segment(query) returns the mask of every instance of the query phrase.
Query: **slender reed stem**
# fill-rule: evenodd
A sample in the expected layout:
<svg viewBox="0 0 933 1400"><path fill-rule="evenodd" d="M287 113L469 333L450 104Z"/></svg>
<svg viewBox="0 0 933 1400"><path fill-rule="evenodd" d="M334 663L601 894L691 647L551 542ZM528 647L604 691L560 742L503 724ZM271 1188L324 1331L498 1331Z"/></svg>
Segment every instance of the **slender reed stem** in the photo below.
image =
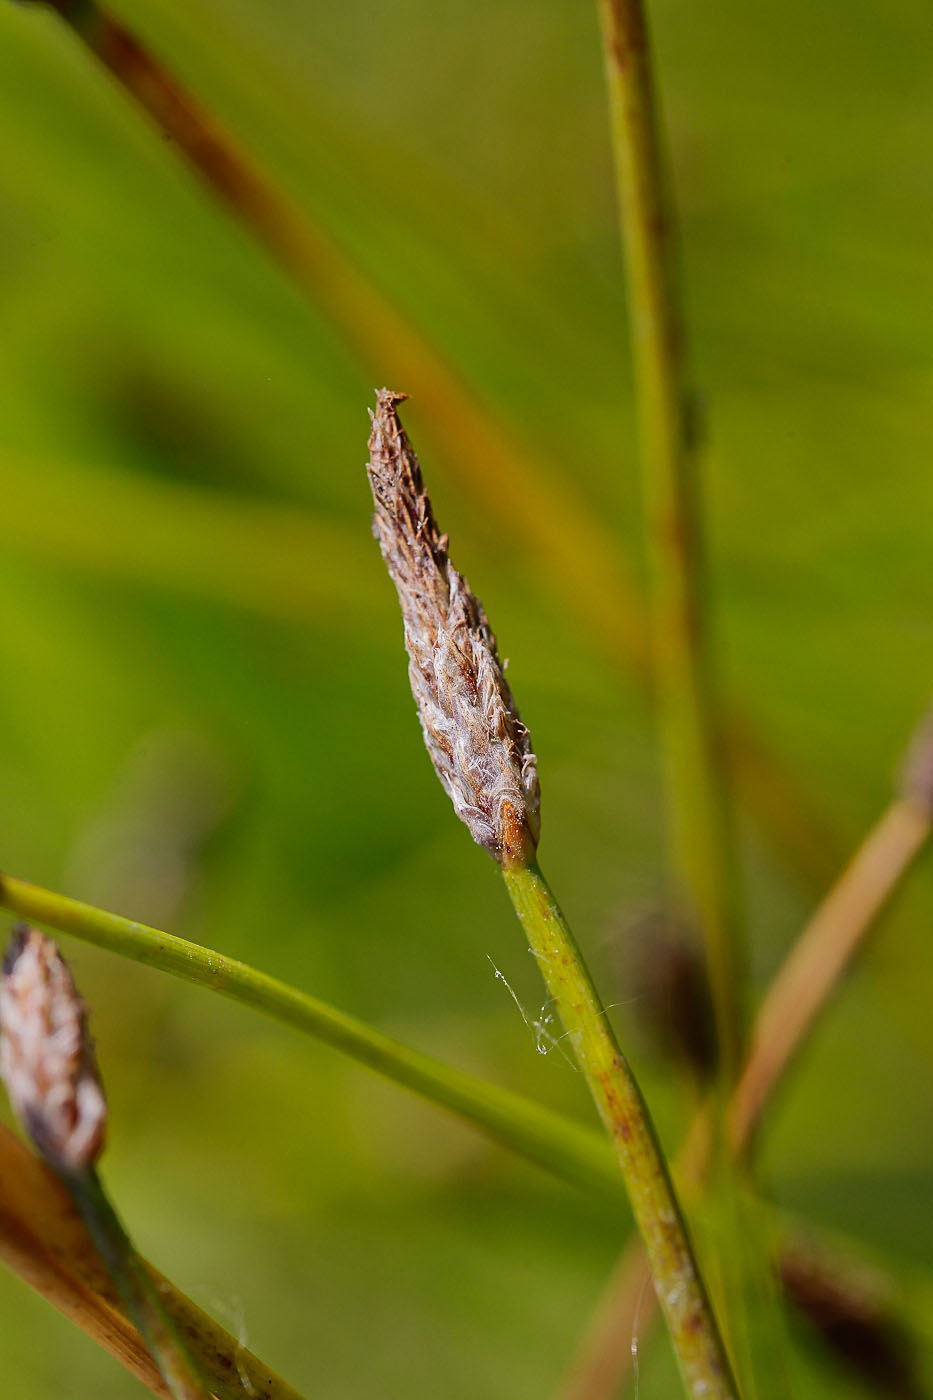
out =
<svg viewBox="0 0 933 1400"><path fill-rule="evenodd" d="M0 1127L0 1177L4 1185L0 1209L0 1260L101 1346L154 1394L164 1398L170 1394L143 1340L124 1312L125 1307L64 1182L7 1130ZM154 1269L150 1264L142 1263L153 1288L172 1320L172 1324L218 1400L244 1400L244 1395L255 1394L267 1400L301 1400L300 1395Z"/></svg>
<svg viewBox="0 0 933 1400"><path fill-rule="evenodd" d="M174 1400L210 1400L208 1390L176 1332L157 1289L127 1235L95 1171L90 1170L77 1174L64 1176L65 1184L85 1222L97 1248L121 1295L128 1311L145 1341Z"/></svg>
<svg viewBox="0 0 933 1400"><path fill-rule="evenodd" d="M651 581L650 609L656 691L675 853L704 937L724 1083L730 1083L736 1072L741 1043L740 984L742 965L735 871L724 769L722 718L713 688L698 491L688 438L690 410L684 379L683 337L674 264L671 205L666 192L647 31L641 0L599 0L609 94L611 127L627 275L641 445L645 530Z"/></svg>
<svg viewBox="0 0 933 1400"><path fill-rule="evenodd" d="M592 1094L618 1158L687 1392L691 1396L734 1397L738 1394L686 1228L644 1100L617 1043L575 941L537 864L502 865L506 886Z"/></svg>
<svg viewBox="0 0 933 1400"><path fill-rule="evenodd" d="M0 878L0 905L22 917L209 988L318 1039L390 1079L467 1119L504 1145L577 1186L615 1197L620 1193L616 1168L602 1141L595 1134L515 1094L460 1071L388 1037L356 1019L253 968L220 953L3 874Z"/></svg>
<svg viewBox="0 0 933 1400"><path fill-rule="evenodd" d="M493 413L476 397L433 345L320 227L259 169L237 142L131 30L93 0L49 0L52 7L165 134L199 180L257 240L312 302L326 313L365 366L371 383L397 378L415 392L438 449L495 516L507 520L511 539L523 539L534 559L547 561L541 578L612 662L623 662L643 683L649 679L648 630L638 590L622 567L611 534L581 503L578 494L559 488L555 473L514 442ZM786 769L737 710L730 713L727 737L743 796L787 863L813 880L814 851L829 847L841 852L844 845L814 808L813 796ZM260 568L259 593L281 599L273 566L268 583ZM801 831L825 830L823 843L801 842ZM298 582L295 596L301 600L308 585ZM61 531L49 520L48 530L56 541ZM41 520L29 532L41 535ZM825 880L824 866L815 873Z"/></svg>
<svg viewBox="0 0 933 1400"><path fill-rule="evenodd" d="M727 1132L730 1154L740 1156L749 1149L762 1115L861 945L930 836L933 820L932 793L928 779L925 792L919 783L907 782L905 791L883 813L797 939L762 1001L751 1034L748 1057L728 1105ZM621 1256L559 1394L561 1400L611 1400L628 1370L635 1313L633 1293L644 1270L644 1254L638 1239L633 1239ZM711 1114L708 1102L697 1111L675 1165L675 1177L694 1186L702 1183L710 1160ZM656 1311L650 1297L637 1310L640 1332L645 1333ZM928 737L928 759L933 751Z"/></svg>
<svg viewBox="0 0 933 1400"><path fill-rule="evenodd" d="M764 1108L793 1057L805 1042L817 1018L871 928L931 835L931 810L905 797L894 801L873 828L793 946L767 992L755 1020L748 1059L729 1104L729 1145L734 1156L746 1151Z"/></svg>

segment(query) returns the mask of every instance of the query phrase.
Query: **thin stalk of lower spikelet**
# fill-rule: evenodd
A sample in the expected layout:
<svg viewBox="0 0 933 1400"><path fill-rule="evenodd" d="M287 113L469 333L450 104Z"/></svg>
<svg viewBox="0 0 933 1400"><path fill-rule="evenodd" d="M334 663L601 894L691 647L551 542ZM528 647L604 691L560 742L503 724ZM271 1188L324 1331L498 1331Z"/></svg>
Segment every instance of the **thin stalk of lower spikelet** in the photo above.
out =
<svg viewBox="0 0 933 1400"><path fill-rule="evenodd" d="M145 1341L174 1400L210 1400L210 1392L184 1347L175 1326L142 1260L136 1252L95 1172L87 1170L65 1180L100 1254L112 1276L131 1317Z"/></svg>
<svg viewBox="0 0 933 1400"><path fill-rule="evenodd" d="M0 999L0 1071L13 1105L38 1151L68 1189L174 1400L210 1400L210 1394L176 1332L160 1298L101 1185L95 1168L105 1140L107 1110L84 1007L69 971L54 942L37 930L22 926L15 931L4 962Z"/></svg>
<svg viewBox="0 0 933 1400"><path fill-rule="evenodd" d="M645 532L651 583L650 609L655 681L675 853L704 938L724 1082L728 1084L736 1073L742 1036L741 989L744 971L736 876L724 759L723 718L713 686L699 494L689 437L691 412L684 380L683 333L674 263L671 204L666 191L646 22L641 0L600 0L615 164L627 275L641 447Z"/></svg>
<svg viewBox="0 0 933 1400"><path fill-rule="evenodd" d="M752 1029L747 1058L729 1102L727 1118L729 1150L736 1157L750 1150L758 1124L861 946L929 841L933 824L933 715L928 715L915 730L902 770L897 794L865 838L795 942L762 1001ZM559 1400L610 1400L618 1391L631 1364L630 1344L636 1317L642 1335L652 1325L652 1300L639 1297L637 1284L644 1272L644 1254L636 1239L625 1250L607 1284L596 1314L559 1393ZM708 1103L698 1111L675 1163L675 1176L692 1185L702 1185L710 1156L710 1108Z"/></svg>
<svg viewBox="0 0 933 1400"><path fill-rule="evenodd" d="M475 840L499 864L510 895L615 1150L652 1270L688 1395L720 1400L737 1395L730 1367L646 1105L616 1041L574 939L535 861L540 825L540 793L536 757L506 678L495 638L480 601L450 560L447 536L440 532L415 453L396 412L405 395L384 389L378 393L370 437L368 473L375 506L373 529L400 602L411 684L429 757L456 813Z"/></svg>
<svg viewBox="0 0 933 1400"><path fill-rule="evenodd" d="M164 1398L170 1394L149 1351L133 1324L80 1214L60 1178L6 1129L0 1127L0 1178L4 1182L0 1203L0 1260L122 1365L154 1394ZM302 1400L296 1391L150 1265L144 1263L145 1271L217 1400L242 1400L249 1395L263 1396L263 1400Z"/></svg>

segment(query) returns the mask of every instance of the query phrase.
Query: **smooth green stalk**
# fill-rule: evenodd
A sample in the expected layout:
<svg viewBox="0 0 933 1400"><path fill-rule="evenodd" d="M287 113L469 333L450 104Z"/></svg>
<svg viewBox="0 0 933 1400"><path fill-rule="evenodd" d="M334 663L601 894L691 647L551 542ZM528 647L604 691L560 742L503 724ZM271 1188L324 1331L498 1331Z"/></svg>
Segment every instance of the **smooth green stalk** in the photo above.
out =
<svg viewBox="0 0 933 1400"><path fill-rule="evenodd" d="M125 1304L130 1315L151 1353L174 1400L211 1400L211 1393L198 1374L173 1325L144 1262L137 1254L95 1172L91 1170L74 1175L64 1175L63 1179Z"/></svg>
<svg viewBox="0 0 933 1400"><path fill-rule="evenodd" d="M713 693L697 481L689 442L691 405L685 388L683 342L671 225L642 0L599 0L609 93L611 125L627 277L641 447L645 528L651 587L650 609L655 683L675 853L704 938L724 1083L733 1080L740 1055L741 1025L738 990L741 959L734 859L726 792L721 716Z"/></svg>
<svg viewBox="0 0 933 1400"><path fill-rule="evenodd" d="M736 1400L738 1393L664 1158L640 1090L619 1047L572 934L538 866L528 865L502 866L506 886L616 1152L688 1395L712 1400Z"/></svg>
<svg viewBox="0 0 933 1400"><path fill-rule="evenodd" d="M595 1134L515 1094L459 1070L384 1035L356 1019L253 968L220 953L3 874L0 878L0 905L30 921L47 926L220 993L233 1000L252 1007L327 1044L399 1084L469 1120L504 1145L578 1187L618 1198L620 1189L616 1169L602 1141Z"/></svg>

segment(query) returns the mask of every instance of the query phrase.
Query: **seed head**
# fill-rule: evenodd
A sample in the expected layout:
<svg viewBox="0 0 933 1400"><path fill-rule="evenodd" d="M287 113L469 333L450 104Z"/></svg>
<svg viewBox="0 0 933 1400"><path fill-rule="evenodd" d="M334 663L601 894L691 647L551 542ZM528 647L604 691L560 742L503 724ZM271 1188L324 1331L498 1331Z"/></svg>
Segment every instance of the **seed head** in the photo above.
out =
<svg viewBox="0 0 933 1400"><path fill-rule="evenodd" d="M438 775L458 814L477 842L505 865L531 860L538 840L540 798L536 760L508 684L483 607L448 559L448 537L439 533L417 460L398 417L395 406L407 396L384 389L379 392L370 435L368 473L375 503L374 531L401 603L410 679L428 752Z"/></svg>
<svg viewBox="0 0 933 1400"><path fill-rule="evenodd" d="M107 1111L87 1022L87 1013L69 971L54 941L35 929L19 925L6 952L0 989L0 1071L13 1106L38 1150L53 1167L66 1174L77 1174L92 1167L103 1149Z"/></svg>
<svg viewBox="0 0 933 1400"><path fill-rule="evenodd" d="M863 1265L855 1266L849 1260L818 1251L808 1240L794 1239L778 1260L778 1275L786 1297L816 1329L830 1349L875 1395L886 1395L895 1400L921 1400L926 1391L919 1375L918 1359L900 1321L887 1283Z"/></svg>

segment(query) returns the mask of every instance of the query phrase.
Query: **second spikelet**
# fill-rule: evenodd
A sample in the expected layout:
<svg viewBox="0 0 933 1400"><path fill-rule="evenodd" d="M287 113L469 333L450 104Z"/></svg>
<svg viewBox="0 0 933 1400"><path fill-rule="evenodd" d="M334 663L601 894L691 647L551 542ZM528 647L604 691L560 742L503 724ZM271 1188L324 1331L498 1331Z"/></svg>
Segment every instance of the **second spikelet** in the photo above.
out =
<svg viewBox="0 0 933 1400"><path fill-rule="evenodd" d="M15 1110L40 1153L60 1172L77 1173L93 1167L103 1147L108 1112L87 1026L86 1009L54 941L35 929L19 926L5 957L0 991L0 1072Z"/></svg>
<svg viewBox="0 0 933 1400"><path fill-rule="evenodd" d="M540 831L540 796L536 762L527 729L519 717L483 607L448 559L448 539L439 532L415 456L395 409L406 396L384 389L379 394L369 442L369 477L375 502L374 531L399 596L403 617L410 678L429 755L456 812L477 842L505 865L532 860Z"/></svg>

